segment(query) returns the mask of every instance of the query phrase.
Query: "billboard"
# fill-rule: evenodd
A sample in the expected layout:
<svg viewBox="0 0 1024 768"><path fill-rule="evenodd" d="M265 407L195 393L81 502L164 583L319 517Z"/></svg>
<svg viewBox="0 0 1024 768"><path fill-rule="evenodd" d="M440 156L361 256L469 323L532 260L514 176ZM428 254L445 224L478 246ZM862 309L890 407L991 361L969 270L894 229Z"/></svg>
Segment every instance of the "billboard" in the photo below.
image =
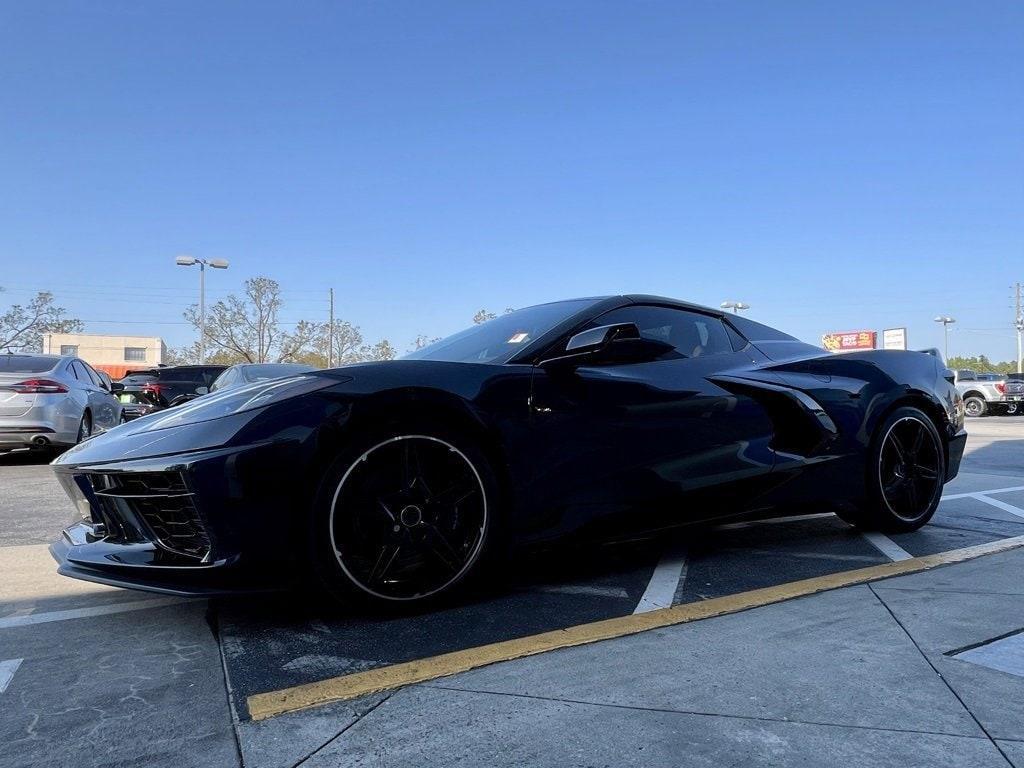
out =
<svg viewBox="0 0 1024 768"><path fill-rule="evenodd" d="M906 328L894 328L882 330L882 349L907 350L907 333Z"/></svg>
<svg viewBox="0 0 1024 768"><path fill-rule="evenodd" d="M854 331L831 333L824 334L822 338L822 346L827 350L834 352L840 352L875 349L877 332L869 330Z"/></svg>

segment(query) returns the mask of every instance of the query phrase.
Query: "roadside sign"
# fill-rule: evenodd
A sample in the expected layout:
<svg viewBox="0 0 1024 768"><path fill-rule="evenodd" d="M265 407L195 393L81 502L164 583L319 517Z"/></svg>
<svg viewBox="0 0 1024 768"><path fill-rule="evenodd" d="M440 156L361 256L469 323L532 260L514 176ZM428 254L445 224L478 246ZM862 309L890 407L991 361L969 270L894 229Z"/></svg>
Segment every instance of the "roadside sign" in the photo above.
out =
<svg viewBox="0 0 1024 768"><path fill-rule="evenodd" d="M833 352L840 352L875 349L877 332L869 330L828 333L822 336L822 346L826 349Z"/></svg>
<svg viewBox="0 0 1024 768"><path fill-rule="evenodd" d="M887 349L904 350L908 349L906 328L899 328L885 329L882 333L883 338L882 345L882 349Z"/></svg>

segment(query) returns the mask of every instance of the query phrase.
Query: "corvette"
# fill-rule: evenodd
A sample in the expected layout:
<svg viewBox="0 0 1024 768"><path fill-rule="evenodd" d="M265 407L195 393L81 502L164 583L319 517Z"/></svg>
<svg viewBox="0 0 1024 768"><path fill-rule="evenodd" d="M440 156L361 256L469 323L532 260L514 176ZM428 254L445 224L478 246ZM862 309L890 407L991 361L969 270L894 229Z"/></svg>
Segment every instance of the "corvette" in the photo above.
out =
<svg viewBox="0 0 1024 768"><path fill-rule="evenodd" d="M651 296L616 296L555 302L512 312L434 343L400 360L352 365L228 389L118 427L65 452L52 466L78 511L51 549L62 575L172 594L207 595L293 583L308 575L337 599L383 605L418 603L449 594L495 564L516 564L516 555L572 536L601 537L704 522L831 510L854 526L895 532L916 530L932 517L945 484L957 474L966 439L963 403L942 360L917 352L883 350L834 355L757 322L687 303Z"/></svg>

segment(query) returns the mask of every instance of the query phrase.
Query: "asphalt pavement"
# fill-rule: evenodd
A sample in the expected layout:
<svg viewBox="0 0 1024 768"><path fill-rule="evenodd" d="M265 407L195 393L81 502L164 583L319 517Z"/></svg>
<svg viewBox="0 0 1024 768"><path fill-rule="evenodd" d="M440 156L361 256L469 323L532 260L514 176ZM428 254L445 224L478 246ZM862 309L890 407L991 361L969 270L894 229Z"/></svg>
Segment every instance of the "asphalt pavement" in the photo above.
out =
<svg viewBox="0 0 1024 768"><path fill-rule="evenodd" d="M957 657L959 651L984 657L991 638L1011 638L991 653L1012 665L1024 657L1015 633L1024 629L1024 591L1019 587L1021 552L1008 552L895 579L876 581L764 607L507 662L310 709L254 714L249 702L304 686L417 664L428 667L438 658L673 606L708 604L737 595L1024 536L1024 416L970 420L967 457L932 523L914 534L865 537L826 512L810 518L724 526L700 532L561 554L443 611L389 619L325 611L288 596L207 602L167 599L56 577L45 547L72 514L44 461L21 456L0 457L0 766L79 765L442 765L668 765L1024 765L1021 675Z"/></svg>

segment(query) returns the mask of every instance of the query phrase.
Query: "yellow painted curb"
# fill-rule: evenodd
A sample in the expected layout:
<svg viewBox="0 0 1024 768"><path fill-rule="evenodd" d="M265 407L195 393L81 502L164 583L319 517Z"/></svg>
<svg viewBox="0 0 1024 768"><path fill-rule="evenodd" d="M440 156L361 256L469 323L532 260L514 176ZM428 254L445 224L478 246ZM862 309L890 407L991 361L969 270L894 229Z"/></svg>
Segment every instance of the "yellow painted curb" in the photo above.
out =
<svg viewBox="0 0 1024 768"><path fill-rule="evenodd" d="M1023 536L966 548L807 579L703 601L598 621L383 667L251 696L246 699L252 720L262 720L285 713L423 682L500 662L634 634L650 630L733 613L834 589L926 570L1024 546Z"/></svg>

